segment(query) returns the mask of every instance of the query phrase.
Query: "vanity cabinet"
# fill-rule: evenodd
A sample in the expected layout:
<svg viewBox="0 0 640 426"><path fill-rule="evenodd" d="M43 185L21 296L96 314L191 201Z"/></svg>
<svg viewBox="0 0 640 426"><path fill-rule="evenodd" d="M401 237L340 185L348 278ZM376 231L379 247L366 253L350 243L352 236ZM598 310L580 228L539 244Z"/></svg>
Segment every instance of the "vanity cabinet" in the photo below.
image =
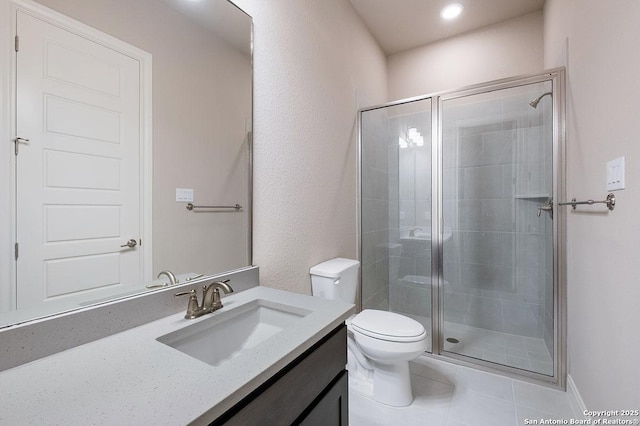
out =
<svg viewBox="0 0 640 426"><path fill-rule="evenodd" d="M328 426L348 425L348 375L345 369L347 353L346 346L347 339L346 328L344 324L334 330L288 365L211 424L215 426L222 425L299 425L312 426L317 425Z"/></svg>
<svg viewBox="0 0 640 426"><path fill-rule="evenodd" d="M348 425L348 374L345 369L337 378L336 382L327 388L327 390L311 410L299 423L301 426Z"/></svg>

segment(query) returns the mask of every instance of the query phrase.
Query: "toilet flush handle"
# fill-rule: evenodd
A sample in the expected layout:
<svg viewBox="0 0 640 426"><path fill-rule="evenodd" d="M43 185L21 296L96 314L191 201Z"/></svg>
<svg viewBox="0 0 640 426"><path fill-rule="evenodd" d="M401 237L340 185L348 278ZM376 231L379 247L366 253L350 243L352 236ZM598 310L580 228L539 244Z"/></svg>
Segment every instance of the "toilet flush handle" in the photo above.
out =
<svg viewBox="0 0 640 426"><path fill-rule="evenodd" d="M340 283L340 279L336 279L334 282L334 285L339 285Z"/></svg>

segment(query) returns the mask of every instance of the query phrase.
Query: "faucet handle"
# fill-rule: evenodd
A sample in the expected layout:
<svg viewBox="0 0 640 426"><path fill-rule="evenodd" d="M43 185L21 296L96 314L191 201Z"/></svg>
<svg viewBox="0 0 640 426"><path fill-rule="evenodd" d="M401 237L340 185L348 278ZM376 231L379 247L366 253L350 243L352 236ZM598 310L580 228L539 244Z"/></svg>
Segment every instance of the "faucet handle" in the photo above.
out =
<svg viewBox="0 0 640 426"><path fill-rule="evenodd" d="M185 315L185 319L192 319L197 317L196 313L199 309L197 294L195 289L193 289L188 292L180 292L175 294L174 297L178 297L188 295L189 297L188 305L187 310Z"/></svg>
<svg viewBox="0 0 640 426"><path fill-rule="evenodd" d="M221 299L220 289L219 288L215 288L214 290L213 288L213 299L212 308L217 309L215 310L222 308L223 306Z"/></svg>

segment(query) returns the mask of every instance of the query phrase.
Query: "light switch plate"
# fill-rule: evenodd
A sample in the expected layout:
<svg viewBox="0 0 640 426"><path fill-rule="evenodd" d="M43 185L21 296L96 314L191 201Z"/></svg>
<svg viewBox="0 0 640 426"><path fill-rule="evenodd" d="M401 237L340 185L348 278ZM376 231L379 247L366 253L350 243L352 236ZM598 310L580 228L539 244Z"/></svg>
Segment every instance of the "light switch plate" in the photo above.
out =
<svg viewBox="0 0 640 426"><path fill-rule="evenodd" d="M193 202L194 200L194 190L192 189L176 188L176 202Z"/></svg>
<svg viewBox="0 0 640 426"><path fill-rule="evenodd" d="M625 189L625 157L621 157L614 160L607 162L607 169L606 173L607 183L607 191L621 190Z"/></svg>

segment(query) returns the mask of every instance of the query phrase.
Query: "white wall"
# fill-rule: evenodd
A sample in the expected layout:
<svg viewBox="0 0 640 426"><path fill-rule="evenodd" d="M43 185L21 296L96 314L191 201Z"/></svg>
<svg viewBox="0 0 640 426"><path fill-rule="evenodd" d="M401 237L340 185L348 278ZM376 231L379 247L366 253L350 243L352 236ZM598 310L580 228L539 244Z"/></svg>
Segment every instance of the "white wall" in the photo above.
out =
<svg viewBox="0 0 640 426"><path fill-rule="evenodd" d="M616 192L617 204L613 212L601 214L602 208L594 207L581 208L579 212L568 214L568 333L569 371L587 407L592 410L638 408L640 404L640 369L638 365L640 350L640 269L637 264L640 257L640 144L638 140L640 133L640 52L638 48L640 3L634 0L603 2L599 0L547 0L545 7L545 67L567 66L568 161L567 197L602 199L606 194L605 162L625 155L627 190Z"/></svg>
<svg viewBox="0 0 640 426"><path fill-rule="evenodd" d="M254 17L255 50L254 55L254 112L254 154L254 263L260 267L261 284L307 294L311 291L308 269L312 266L333 256L356 258L356 91L374 103L386 102L386 76L385 57L347 0L238 0L237 4Z"/></svg>
<svg viewBox="0 0 640 426"><path fill-rule="evenodd" d="M543 61L542 12L536 12L477 30L393 55L388 56L389 90L389 100L396 100L451 89L455 89L478 83L525 74L537 73L543 69Z"/></svg>

